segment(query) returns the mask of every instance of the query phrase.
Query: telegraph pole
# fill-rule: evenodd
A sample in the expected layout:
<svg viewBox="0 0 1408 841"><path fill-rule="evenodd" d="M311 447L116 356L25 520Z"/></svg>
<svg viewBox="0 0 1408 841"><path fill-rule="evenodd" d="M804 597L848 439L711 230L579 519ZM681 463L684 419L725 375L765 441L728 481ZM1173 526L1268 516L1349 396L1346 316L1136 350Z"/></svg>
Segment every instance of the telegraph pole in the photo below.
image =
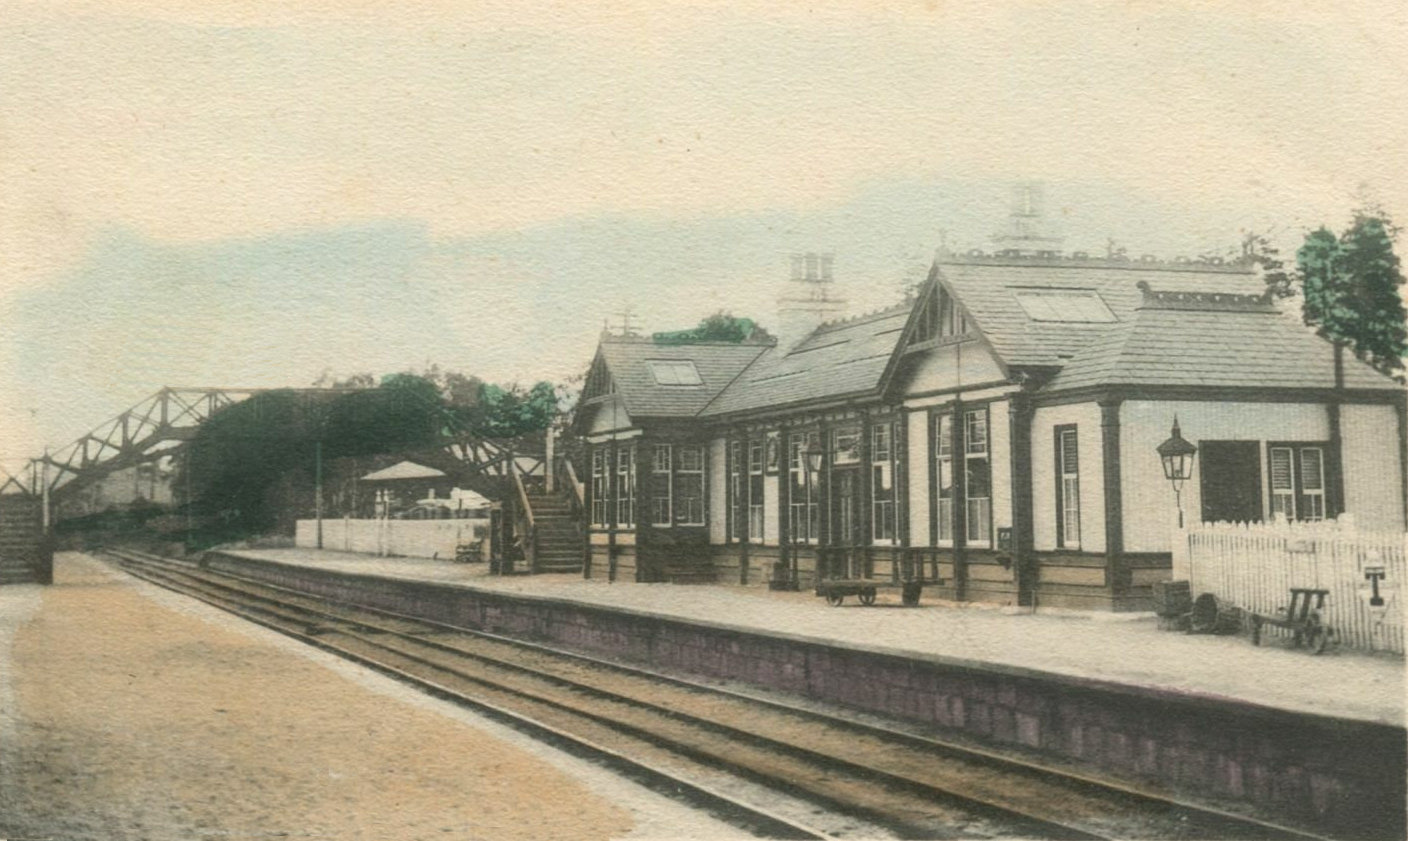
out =
<svg viewBox="0 0 1408 841"><path fill-rule="evenodd" d="M320 550L323 548L323 521L322 462L322 448L321 439L315 443L315 507L316 529L316 548Z"/></svg>

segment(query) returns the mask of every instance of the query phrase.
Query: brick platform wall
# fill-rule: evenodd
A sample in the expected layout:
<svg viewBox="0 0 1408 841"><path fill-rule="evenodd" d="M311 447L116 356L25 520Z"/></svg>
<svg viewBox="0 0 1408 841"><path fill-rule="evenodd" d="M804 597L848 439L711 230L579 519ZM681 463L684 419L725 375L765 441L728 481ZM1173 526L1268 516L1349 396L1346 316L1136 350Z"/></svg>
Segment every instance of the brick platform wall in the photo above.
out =
<svg viewBox="0 0 1408 841"><path fill-rule="evenodd" d="M1084 764L1122 778L1149 781L1197 796L1244 801L1329 832L1376 837L1403 837L1405 790L1405 729L1330 718L1020 669L760 632L718 624L673 619L581 603L375 576L352 575L211 553L207 564L322 596L616 659L660 670L735 680L956 731L998 745L1017 746Z"/></svg>

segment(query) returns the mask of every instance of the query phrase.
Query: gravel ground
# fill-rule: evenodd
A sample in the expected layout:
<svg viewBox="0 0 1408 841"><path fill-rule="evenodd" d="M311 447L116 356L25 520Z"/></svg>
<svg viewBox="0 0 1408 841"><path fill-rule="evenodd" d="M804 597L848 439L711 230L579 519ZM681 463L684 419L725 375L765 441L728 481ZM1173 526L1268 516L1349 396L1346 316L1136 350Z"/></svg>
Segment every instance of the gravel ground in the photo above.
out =
<svg viewBox="0 0 1408 841"><path fill-rule="evenodd" d="M1335 649L1319 657L1275 643L1255 648L1244 636L1219 637L1159 631L1153 614L1039 613L936 601L926 595L920 609L901 609L896 593L882 592L877 608L861 608L852 601L833 609L809 592L781 593L755 587L616 583L564 575L506 577L486 576L484 566L414 558L391 558L304 549L242 550L239 554L344 571L414 578L618 607L650 614L691 619L908 652L977 661L1166 689L1190 695L1226 698L1291 710L1402 725L1404 721L1405 677L1404 658Z"/></svg>
<svg viewBox="0 0 1408 841"><path fill-rule="evenodd" d="M0 838L50 838L68 841L258 838L407 839L737 838L738 832L581 761L359 667L190 600L134 581L83 555L59 557L54 587L16 586L0 589Z"/></svg>

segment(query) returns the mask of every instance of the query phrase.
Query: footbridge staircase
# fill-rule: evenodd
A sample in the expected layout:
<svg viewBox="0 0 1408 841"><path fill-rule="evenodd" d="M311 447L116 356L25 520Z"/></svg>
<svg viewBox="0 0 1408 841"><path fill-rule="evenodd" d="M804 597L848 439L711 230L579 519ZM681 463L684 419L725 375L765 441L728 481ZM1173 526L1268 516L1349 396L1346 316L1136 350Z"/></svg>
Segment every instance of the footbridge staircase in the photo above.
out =
<svg viewBox="0 0 1408 841"><path fill-rule="evenodd" d="M551 459L542 476L525 476L517 472L512 474L516 493L505 518L510 534L500 565L501 572L530 573L581 573L584 569L587 547L583 489L568 458Z"/></svg>

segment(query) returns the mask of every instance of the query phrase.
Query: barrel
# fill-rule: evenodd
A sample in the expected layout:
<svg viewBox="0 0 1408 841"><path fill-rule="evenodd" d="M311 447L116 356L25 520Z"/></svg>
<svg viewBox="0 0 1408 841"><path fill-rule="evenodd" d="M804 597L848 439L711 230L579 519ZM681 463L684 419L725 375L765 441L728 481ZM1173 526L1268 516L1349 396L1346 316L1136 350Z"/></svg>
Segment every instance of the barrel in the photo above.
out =
<svg viewBox="0 0 1408 841"><path fill-rule="evenodd" d="M1191 630L1196 633L1230 634L1240 630L1242 622L1242 611L1232 604L1219 600L1212 593L1205 593L1198 596L1193 603L1190 624Z"/></svg>

